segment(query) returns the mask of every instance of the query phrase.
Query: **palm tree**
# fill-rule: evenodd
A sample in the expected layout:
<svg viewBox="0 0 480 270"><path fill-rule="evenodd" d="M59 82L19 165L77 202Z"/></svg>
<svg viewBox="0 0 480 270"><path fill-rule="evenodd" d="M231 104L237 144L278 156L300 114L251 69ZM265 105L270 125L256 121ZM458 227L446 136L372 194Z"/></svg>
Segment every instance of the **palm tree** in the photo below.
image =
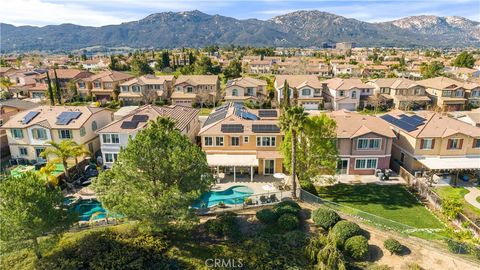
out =
<svg viewBox="0 0 480 270"><path fill-rule="evenodd" d="M176 123L170 118L166 117L160 117L155 120L157 121L152 121L152 126L156 128L162 128L166 130L168 134L168 131L173 131L175 128Z"/></svg>
<svg viewBox="0 0 480 270"><path fill-rule="evenodd" d="M11 87L15 84L9 80L11 79L7 77L7 78L2 77L1 79L0 77L0 86L6 90L7 91L9 91L10 87Z"/></svg>
<svg viewBox="0 0 480 270"><path fill-rule="evenodd" d="M292 182L292 198L297 200L296 191L297 187L296 178L296 158L297 142L298 138L297 134L302 130L306 122L308 116L305 112L303 107L298 106L294 106L289 108L286 108L280 118L280 124L281 128L284 133L290 132L292 141L291 144L292 148L291 153L291 173L293 181Z"/></svg>

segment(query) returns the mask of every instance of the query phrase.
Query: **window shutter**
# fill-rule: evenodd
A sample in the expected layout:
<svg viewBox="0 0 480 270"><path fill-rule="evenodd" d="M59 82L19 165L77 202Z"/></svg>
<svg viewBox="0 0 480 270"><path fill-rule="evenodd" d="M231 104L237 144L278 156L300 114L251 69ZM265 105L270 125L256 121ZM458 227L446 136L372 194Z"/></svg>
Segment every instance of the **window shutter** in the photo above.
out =
<svg viewBox="0 0 480 270"><path fill-rule="evenodd" d="M420 144L420 149L423 149L424 147L424 139L421 139Z"/></svg>
<svg viewBox="0 0 480 270"><path fill-rule="evenodd" d="M459 145L459 149L462 149L463 145L463 143L464 139L460 139Z"/></svg>
<svg viewBox="0 0 480 270"><path fill-rule="evenodd" d="M434 149L435 145L435 139L432 139L431 149Z"/></svg>
<svg viewBox="0 0 480 270"><path fill-rule="evenodd" d="M452 140L450 139L448 139L447 148L447 149L451 149L452 144Z"/></svg>

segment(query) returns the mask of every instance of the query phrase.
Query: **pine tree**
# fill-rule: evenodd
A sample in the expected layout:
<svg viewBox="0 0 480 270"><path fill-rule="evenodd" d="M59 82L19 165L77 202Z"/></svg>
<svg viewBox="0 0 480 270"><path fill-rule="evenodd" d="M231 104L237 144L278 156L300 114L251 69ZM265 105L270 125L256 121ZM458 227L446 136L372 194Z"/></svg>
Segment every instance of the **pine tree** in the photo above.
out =
<svg viewBox="0 0 480 270"><path fill-rule="evenodd" d="M60 89L59 81L57 75L56 69L54 69L55 82L56 94L57 101L60 106L61 103L61 87Z"/></svg>
<svg viewBox="0 0 480 270"><path fill-rule="evenodd" d="M45 73L47 74L47 80L48 92L51 105L54 106L55 104L55 102L53 90L51 85L51 81L49 76L49 72Z"/></svg>
<svg viewBox="0 0 480 270"><path fill-rule="evenodd" d="M290 107L290 90L289 85L286 79L284 82L283 92L284 104L285 109L289 107Z"/></svg>

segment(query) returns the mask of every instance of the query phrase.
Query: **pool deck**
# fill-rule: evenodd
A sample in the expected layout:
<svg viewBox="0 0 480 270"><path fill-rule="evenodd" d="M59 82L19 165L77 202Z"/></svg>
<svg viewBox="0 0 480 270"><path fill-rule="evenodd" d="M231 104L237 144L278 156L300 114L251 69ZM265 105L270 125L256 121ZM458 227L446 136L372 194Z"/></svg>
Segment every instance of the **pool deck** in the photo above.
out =
<svg viewBox="0 0 480 270"><path fill-rule="evenodd" d="M281 182L277 180L276 182L238 182L240 181L234 182L222 183L216 184L212 187L211 191L219 191L227 189L234 186L246 186L252 189L253 190L253 194L251 195L265 194L279 192L281 191L276 187L275 183L281 184L279 183ZM265 189L265 186L269 186L270 188Z"/></svg>

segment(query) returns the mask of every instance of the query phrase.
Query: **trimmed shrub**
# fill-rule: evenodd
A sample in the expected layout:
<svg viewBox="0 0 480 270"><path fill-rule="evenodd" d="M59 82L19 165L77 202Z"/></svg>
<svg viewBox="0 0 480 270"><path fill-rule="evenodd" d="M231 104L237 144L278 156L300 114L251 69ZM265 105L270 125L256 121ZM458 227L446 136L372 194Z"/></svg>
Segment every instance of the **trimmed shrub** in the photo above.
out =
<svg viewBox="0 0 480 270"><path fill-rule="evenodd" d="M473 255L473 256L479 260L480 260L480 248L479 246L471 245L469 247L469 253Z"/></svg>
<svg viewBox="0 0 480 270"><path fill-rule="evenodd" d="M318 208L314 210L312 214L312 218L315 224L327 230L334 226L337 222L341 220L340 216L334 211L329 209L319 208Z"/></svg>
<svg viewBox="0 0 480 270"><path fill-rule="evenodd" d="M278 222L278 224L279 228L285 231L290 231L296 229L299 225L299 221L298 217L293 214L287 213L279 217Z"/></svg>
<svg viewBox="0 0 480 270"><path fill-rule="evenodd" d="M343 220L341 220L332 227L331 231L330 231L337 242L337 245L342 246L343 246L346 240L351 237L362 234L362 229L355 223L349 221Z"/></svg>
<svg viewBox="0 0 480 270"><path fill-rule="evenodd" d="M278 221L278 216L275 212L270 209L262 209L256 213L256 218L262 223L271 225L272 224L276 223L277 219Z"/></svg>
<svg viewBox="0 0 480 270"><path fill-rule="evenodd" d="M288 200L284 200L286 201L283 201L275 205L273 208L275 211L278 207L279 208L286 206L290 206L299 210L301 210L301 208L299 204L294 201Z"/></svg>
<svg viewBox="0 0 480 270"><path fill-rule="evenodd" d="M349 238L345 241L344 248L346 254L352 258L357 260L361 260L365 259L368 253L368 241L365 237L361 235L357 235Z"/></svg>
<svg viewBox="0 0 480 270"><path fill-rule="evenodd" d="M211 220L207 220L204 225L205 229L208 234L213 235L220 237L223 235L223 229L220 223L215 219L209 219Z"/></svg>
<svg viewBox="0 0 480 270"><path fill-rule="evenodd" d="M218 237L237 238L240 236L240 231L239 227L237 223L237 214L232 212L225 212L217 215L216 219L212 219L208 220L205 224L205 230L210 234L214 235Z"/></svg>
<svg viewBox="0 0 480 270"><path fill-rule="evenodd" d="M458 241L449 239L449 240L446 241L447 245L449 251L456 254L465 254L468 252L468 248L466 244Z"/></svg>
<svg viewBox="0 0 480 270"><path fill-rule="evenodd" d="M308 242L307 237L303 231L297 230L293 230L295 231L290 231L285 233L283 236L284 242L289 246L295 248L303 248L307 243Z"/></svg>
<svg viewBox="0 0 480 270"><path fill-rule="evenodd" d="M283 215L284 214L289 213L294 215L299 216L299 215L301 208L296 202L292 201L284 201L277 204L273 207L273 210L279 217Z"/></svg>
<svg viewBox="0 0 480 270"><path fill-rule="evenodd" d="M390 238L384 241L384 246L391 254L399 254L402 252L403 248L401 244L396 240L392 238Z"/></svg>

